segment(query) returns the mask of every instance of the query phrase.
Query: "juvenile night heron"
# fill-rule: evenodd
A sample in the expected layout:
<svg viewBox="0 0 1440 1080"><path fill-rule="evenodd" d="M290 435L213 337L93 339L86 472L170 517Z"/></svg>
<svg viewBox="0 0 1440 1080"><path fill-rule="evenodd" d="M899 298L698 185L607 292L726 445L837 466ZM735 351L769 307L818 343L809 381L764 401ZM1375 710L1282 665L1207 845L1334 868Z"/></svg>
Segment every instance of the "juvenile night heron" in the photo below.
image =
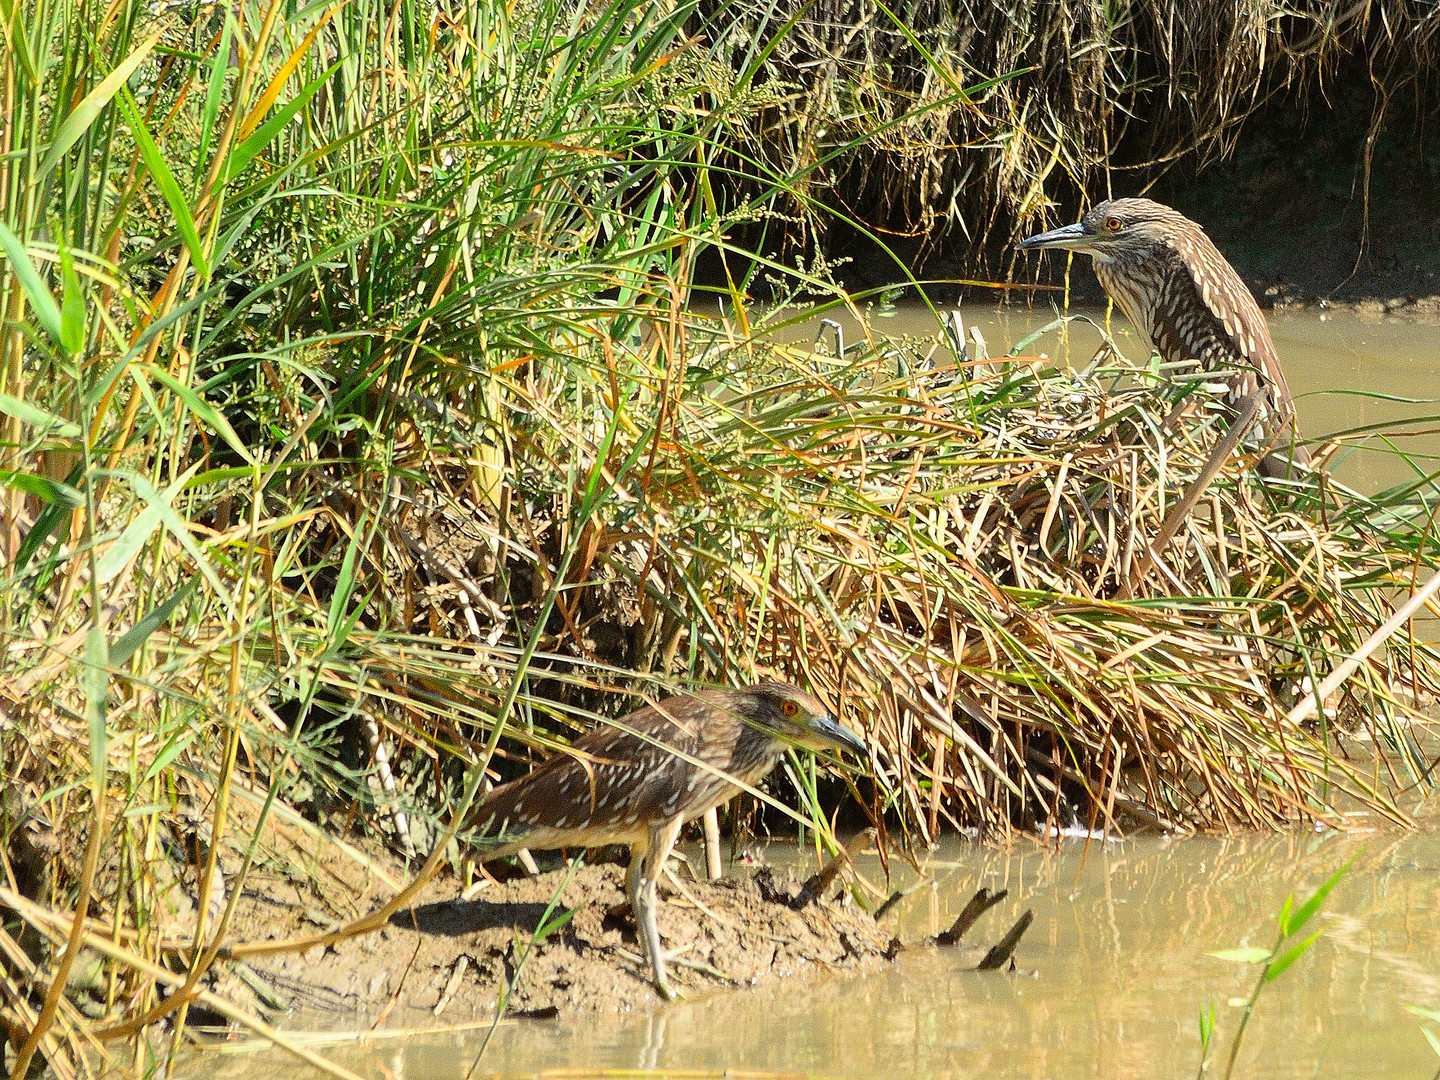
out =
<svg viewBox="0 0 1440 1080"><path fill-rule="evenodd" d="M1167 363L1192 360L1226 386L1224 399L1233 415L1253 392L1261 389L1259 416L1263 432L1279 447L1259 464L1265 476L1286 477L1311 460L1307 451L1299 444L1294 406L1264 318L1250 290L1197 224L1170 207L1147 199L1125 198L1098 203L1078 223L1033 236L1017 244L1018 250L1067 249L1093 256L1095 272L1106 293Z"/></svg>
<svg viewBox="0 0 1440 1080"><path fill-rule="evenodd" d="M677 695L635 711L574 741L570 753L558 754L525 777L494 789L469 817L468 824L482 835L476 844L481 859L488 861L520 850L629 844L631 853L625 888L651 965L655 987L665 998L672 998L656 920L656 884L682 825L739 793L735 781L752 785L770 772L789 745L850 750L864 758L866 746L854 733L838 724L821 702L787 682L765 681L747 689L710 689Z"/></svg>

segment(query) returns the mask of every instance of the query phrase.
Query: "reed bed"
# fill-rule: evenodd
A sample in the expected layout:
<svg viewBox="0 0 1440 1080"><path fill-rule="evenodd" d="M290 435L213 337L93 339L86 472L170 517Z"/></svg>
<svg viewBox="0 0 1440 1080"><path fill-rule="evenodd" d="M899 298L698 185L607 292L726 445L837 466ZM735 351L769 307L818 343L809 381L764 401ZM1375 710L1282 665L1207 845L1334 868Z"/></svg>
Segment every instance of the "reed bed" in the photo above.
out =
<svg viewBox="0 0 1440 1080"><path fill-rule="evenodd" d="M1252 828L1310 819L1341 825L1359 805L1401 821L1409 819L1397 800L1428 770L1418 742L1435 689L1435 651L1402 635L1329 703L1322 723L1288 722L1289 706L1391 615L1394 598L1434 565L1427 498L1377 500L1308 483L1267 490L1250 475L1254 454L1231 459L1169 542L1151 550L1178 499L1209 457L1225 422L1189 401L1198 382L1139 373L1107 354L1082 376L1033 356L929 368L943 342L864 344L843 359L745 337L677 315L687 328L689 384L665 386L679 360L658 364L634 389L615 383L632 412L591 428L555 428L575 390L539 379L505 389L543 418L550 478L606 476L608 508L584 525L562 605L537 647L569 673L595 663L720 681L771 668L826 689L874 740L876 787L866 801L877 824L891 811L927 840L943 825L1000 833L1044 821L1111 827ZM540 502L514 493L497 504L524 507L528 525L489 516L478 499L452 518L462 566L534 523ZM439 601L425 618L488 636L478 608ZM498 575L455 578L456 593L500 606ZM1377 748L1353 766L1336 755L1341 729ZM547 504L580 504L583 491L561 484ZM625 366L607 360L594 392ZM607 339L605 357L624 354Z"/></svg>
<svg viewBox="0 0 1440 1080"><path fill-rule="evenodd" d="M1284 708L1367 636L1435 560L1430 479L1372 498L1327 487L1261 488L1237 456L1147 566L1147 548L1219 436L1216 418L1178 404L1192 387L1105 355L1079 375L1032 355L947 363L949 340L865 340L840 356L783 340L801 314L755 308L746 292L761 276L866 315L819 264L788 266L740 247L738 233L806 207L810 169L780 169L752 138L783 89L759 77L784 35L732 38L733 13L632 2L290 7L267 0L185 10L47 0L6 8L0 82L10 96L0 203L0 415L0 748L5 764L0 1001L15 1076L41 1057L58 1078L157 1064L181 1047L191 1004L280 1041L256 1013L220 994L216 973L259 951L313 947L377 925L453 848L446 826L483 780L508 776L646 695L777 671L825 692L874 749L847 789L900 849L957 826L997 839L1044 824L1197 829L1344 821L1356 809L1403 821L1428 769L1421 750L1437 672L1433 648L1402 633L1371 658L1315 723L1288 724ZM284 942L244 939L258 866L349 927ZM796 754L764 797L823 836L843 793ZM694 267L708 255L734 274L717 296L696 291ZM418 862L415 872L379 856L377 844Z"/></svg>

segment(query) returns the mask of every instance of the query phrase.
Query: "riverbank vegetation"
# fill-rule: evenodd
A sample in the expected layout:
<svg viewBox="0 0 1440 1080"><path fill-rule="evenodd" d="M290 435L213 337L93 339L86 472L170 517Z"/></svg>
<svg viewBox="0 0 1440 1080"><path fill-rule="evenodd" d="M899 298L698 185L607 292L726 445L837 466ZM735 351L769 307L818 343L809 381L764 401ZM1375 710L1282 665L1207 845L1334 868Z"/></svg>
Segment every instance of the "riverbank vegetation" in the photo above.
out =
<svg viewBox="0 0 1440 1080"><path fill-rule="evenodd" d="M1286 714L1437 565L1428 480L1372 496L1324 485L1263 489L1237 456L1183 516L1173 508L1222 435L1216 416L1178 407L1195 382L1102 355L1084 372L1063 371L1031 350L950 364L952 339L890 340L873 333L843 352L783 343L804 310L756 304L757 292L865 313L821 259L780 262L762 240L827 219L816 181L941 117L999 112L1017 69L935 61L929 88L906 113L889 106L777 157L798 90L777 73L800 28L717 4L566 3L147 6L43 0L4 6L3 256L0 749L6 761L3 1014L18 1072L37 1055L66 1078L120 1041L146 1061L182 1029L187 1004L234 943L257 867L304 882L306 846L365 866L364 845L445 858L445 824L489 770L504 777L642 695L778 672L825 693L873 747L871 771L828 784L798 755L776 774L772 799L823 836L842 803L874 821L896 851L959 827L996 839L1045 825L1224 829L1344 820L1356 809L1404 823L1427 777L1422 725L1440 674L1433 648L1401 631L1311 720ZM955 158L992 169L990 152Z"/></svg>
<svg viewBox="0 0 1440 1080"><path fill-rule="evenodd" d="M1305 0L1301 3L1090 2L966 4L865 0L789 1L749 8L745 17L760 36L804 12L773 53L775 71L795 87L764 127L765 159L803 173L806 195L827 209L784 235L790 248L853 255L852 280L883 284L866 264L894 251L921 275L936 279L1024 273L1009 243L1059 223L1087 196L1158 193L1242 243L1256 230L1294 240L1296 249L1252 251L1254 267L1330 296L1343 278L1400 269L1356 259L1383 246L1379 259L1430 262L1410 241L1415 216L1428 217L1439 171L1425 137L1435 101L1435 21L1428 12L1399 3ZM1211 190L1191 184L1197 168L1229 157L1239 164ZM1392 288L1437 292L1432 274L1395 280ZM1325 247L1324 265L1339 272L1323 284L1304 270ZM999 82L973 98L956 90L997 76ZM833 156L835 149L875 131L851 152Z"/></svg>

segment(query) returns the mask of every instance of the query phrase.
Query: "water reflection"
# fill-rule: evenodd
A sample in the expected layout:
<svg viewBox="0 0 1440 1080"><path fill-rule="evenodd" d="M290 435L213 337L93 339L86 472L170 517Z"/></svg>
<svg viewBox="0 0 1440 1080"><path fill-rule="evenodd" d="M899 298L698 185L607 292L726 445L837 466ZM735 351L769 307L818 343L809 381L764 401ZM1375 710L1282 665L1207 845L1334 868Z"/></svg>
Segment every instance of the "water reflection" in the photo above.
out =
<svg viewBox="0 0 1440 1080"><path fill-rule="evenodd" d="M1198 1058L1197 1009L1214 1004L1222 1052L1258 971L1205 955L1215 949L1274 944L1276 914L1288 891L1306 895L1353 855L1357 863L1326 904L1321 941L1265 993L1241 1054L1237 1077L1429 1077L1438 1063L1405 1004L1440 1005L1440 838L1424 834L1353 837L1327 834L1170 840L1146 838L1106 844L1065 841L1058 852L1025 842L1003 852L951 841L928 864L928 880L899 906L896 925L907 941L944 930L977 887L1007 888L1011 894L971 932L977 939L994 940L1025 907L1036 910L1036 922L1016 954L1025 974L981 974L962 968L952 952L913 948L880 973L860 978L827 976L762 990L719 993L638 1017L581 1016L501 1027L477 1076L587 1075L610 1069L743 1071L849 1077L1160 1078L1194 1076ZM331 1049L328 1055L361 1073L419 1079L462 1076L479 1045L479 1035L449 1036L360 1051ZM289 1063L266 1055L265 1074L284 1076ZM860 864L871 881L884 877L873 853ZM793 848L770 848L772 862L794 857ZM896 865L896 887L915 880Z"/></svg>

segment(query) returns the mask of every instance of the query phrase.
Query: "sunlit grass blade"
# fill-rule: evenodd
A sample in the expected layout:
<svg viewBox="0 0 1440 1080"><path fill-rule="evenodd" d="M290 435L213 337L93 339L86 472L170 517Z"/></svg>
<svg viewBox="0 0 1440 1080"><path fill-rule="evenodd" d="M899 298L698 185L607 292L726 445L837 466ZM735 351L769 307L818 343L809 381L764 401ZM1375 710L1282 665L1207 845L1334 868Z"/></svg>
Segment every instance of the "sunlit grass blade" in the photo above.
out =
<svg viewBox="0 0 1440 1080"><path fill-rule="evenodd" d="M257 129L278 99L286 83L307 54L318 36L334 15L345 7L349 0L342 0L323 14L319 20L309 30L299 44L279 66L240 124L237 134L242 146ZM308 94L302 94L301 99L308 98Z"/></svg>
<svg viewBox="0 0 1440 1080"><path fill-rule="evenodd" d="M221 176L221 183L227 183L240 175L253 159L277 137L342 65L344 61L336 61L333 65L305 86L299 94L280 108L229 152Z"/></svg>
<svg viewBox="0 0 1440 1080"><path fill-rule="evenodd" d="M224 7L222 31L211 64L210 74L206 86L205 104L200 117L200 143L194 170L194 178L198 183L208 165L209 154L219 115L227 74L230 70L230 52L235 23L228 0Z"/></svg>
<svg viewBox="0 0 1440 1080"><path fill-rule="evenodd" d="M210 269L196 225L188 203L164 158L145 124L143 116L128 92L121 89L120 98L129 117L132 132L145 165L172 214L181 237L189 250L192 262L202 279L210 277Z"/></svg>
<svg viewBox="0 0 1440 1080"><path fill-rule="evenodd" d="M1281 921L1281 933L1287 937L1297 934L1315 914L1336 886L1363 852L1357 851L1292 914ZM1287 896L1287 910L1290 903Z"/></svg>
<svg viewBox="0 0 1440 1080"><path fill-rule="evenodd" d="M35 428L44 435L54 438L71 440L81 438L81 428L74 423L48 411L36 404L4 394L0 394L0 412L15 418Z"/></svg>
<svg viewBox="0 0 1440 1080"><path fill-rule="evenodd" d="M4 224L0 222L0 244L9 262L11 272L19 282L42 328L58 346L63 339L61 314L59 306L39 275L19 239Z"/></svg>
<svg viewBox="0 0 1440 1080"><path fill-rule="evenodd" d="M47 149L32 182L37 184L48 176L75 143L95 121L112 98L146 59L162 37L157 33L146 39L134 49L82 99L67 115Z"/></svg>

